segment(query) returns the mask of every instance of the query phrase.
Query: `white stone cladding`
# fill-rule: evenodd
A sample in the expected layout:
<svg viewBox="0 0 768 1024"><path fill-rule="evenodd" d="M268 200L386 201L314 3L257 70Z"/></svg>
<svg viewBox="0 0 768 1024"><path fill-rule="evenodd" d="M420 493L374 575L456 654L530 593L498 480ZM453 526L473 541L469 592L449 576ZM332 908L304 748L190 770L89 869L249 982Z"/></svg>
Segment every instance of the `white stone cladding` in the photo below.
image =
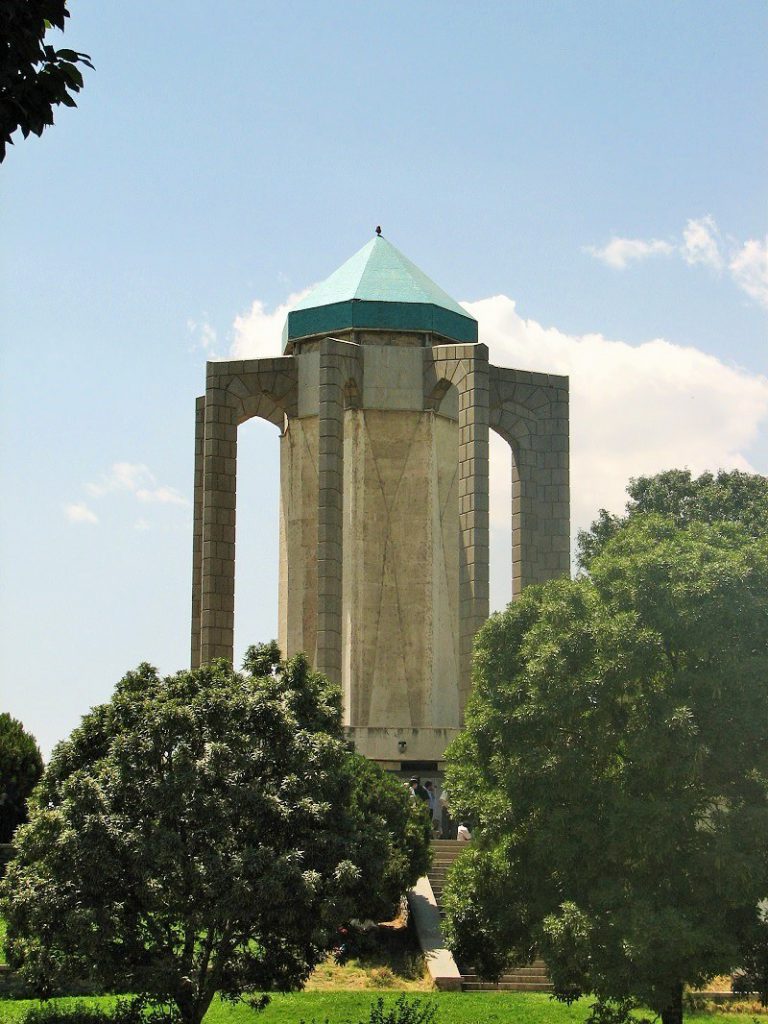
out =
<svg viewBox="0 0 768 1024"><path fill-rule="evenodd" d="M569 572L568 378L491 366L483 344L452 344L423 332L368 331L294 341L291 355L276 359L209 363L206 396L197 400L193 564L192 665L233 654L237 426L254 415L266 418L281 431L279 642L285 656L304 651L317 668L342 685L346 728L361 753L394 767L405 761L440 762L447 744L459 728L471 683L471 642L488 615L488 431L494 429L512 446L513 595L526 585Z"/></svg>
<svg viewBox="0 0 768 1024"><path fill-rule="evenodd" d="M360 408L345 413L344 474L342 640L342 682L345 699L345 724L357 728L459 728L460 720L458 676L458 638L459 529L458 512L458 424L433 412L402 412Z"/></svg>

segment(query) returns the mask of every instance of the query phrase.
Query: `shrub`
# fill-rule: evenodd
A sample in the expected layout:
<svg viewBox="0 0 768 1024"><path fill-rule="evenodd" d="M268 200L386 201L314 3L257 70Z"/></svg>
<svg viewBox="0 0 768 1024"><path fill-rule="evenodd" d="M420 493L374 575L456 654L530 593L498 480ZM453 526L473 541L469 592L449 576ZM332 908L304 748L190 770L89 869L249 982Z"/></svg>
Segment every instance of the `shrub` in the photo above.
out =
<svg viewBox="0 0 768 1024"><path fill-rule="evenodd" d="M359 1024L433 1024L436 1017L436 1006L432 1003L423 1003L419 999L410 1000L402 994L389 1009L385 1009L383 997L379 997L371 1006L368 1021L363 1021Z"/></svg>
<svg viewBox="0 0 768 1024"><path fill-rule="evenodd" d="M434 1024L437 1010L435 1005L431 1002L423 1003L420 999L409 1000L405 995L401 995L391 1006L386 1008L383 997L378 997L370 1006L368 1016L359 1021L358 1024ZM327 1017L322 1024L331 1024ZM319 1024L314 1018L311 1024ZM303 1019L299 1024L308 1024Z"/></svg>
<svg viewBox="0 0 768 1024"><path fill-rule="evenodd" d="M396 979L393 971L388 965L384 965L370 970L370 981L373 987L378 988L391 988L395 983Z"/></svg>
<svg viewBox="0 0 768 1024"><path fill-rule="evenodd" d="M161 1017L154 1015L154 1019L143 1014L144 1004L139 998L131 1000L119 1000L111 1009L79 1001L74 1004L62 1006L52 1002L43 1002L27 1010L21 1020L20 1024L160 1024Z"/></svg>
<svg viewBox="0 0 768 1024"><path fill-rule="evenodd" d="M42 774L43 766L41 754L34 737L25 730L22 723L7 713L0 713L0 843L9 844L17 827L27 820L26 800Z"/></svg>
<svg viewBox="0 0 768 1024"><path fill-rule="evenodd" d="M744 943L740 968L733 976L733 992L744 995L757 994L762 1008L768 1007L768 916L764 912L761 921L755 925Z"/></svg>

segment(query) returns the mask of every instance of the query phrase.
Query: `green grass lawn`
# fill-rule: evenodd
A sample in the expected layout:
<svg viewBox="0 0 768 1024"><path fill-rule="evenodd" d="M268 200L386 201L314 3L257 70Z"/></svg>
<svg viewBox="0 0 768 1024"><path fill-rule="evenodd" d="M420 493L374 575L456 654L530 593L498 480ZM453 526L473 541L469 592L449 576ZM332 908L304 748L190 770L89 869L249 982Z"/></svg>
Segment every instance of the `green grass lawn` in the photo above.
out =
<svg viewBox="0 0 768 1024"><path fill-rule="evenodd" d="M437 1006L436 1024L580 1024L588 1014L589 1000L585 999L569 1007L551 1001L548 996L536 993L419 993L417 998L434 1001ZM369 1005L380 995L374 990L362 991L320 991L274 996L269 1006L263 1013L257 1014L244 1005L234 1005L215 1001L205 1019L205 1024L296 1024L300 1022L324 1024L326 1018L333 1024L357 1024L368 1019ZM753 1012L738 1016L731 1013L698 1013L685 1016L687 1024L725 1024L734 1020L751 1021L756 1016ZM12 1024L20 1019L23 1012L32 1001L0 1001L0 1024ZM383 996L387 1006L397 998L398 993L389 992ZM109 1004L114 1001L107 997L97 999L93 997L83 1001ZM64 1005L74 1003L75 999L57 1001Z"/></svg>

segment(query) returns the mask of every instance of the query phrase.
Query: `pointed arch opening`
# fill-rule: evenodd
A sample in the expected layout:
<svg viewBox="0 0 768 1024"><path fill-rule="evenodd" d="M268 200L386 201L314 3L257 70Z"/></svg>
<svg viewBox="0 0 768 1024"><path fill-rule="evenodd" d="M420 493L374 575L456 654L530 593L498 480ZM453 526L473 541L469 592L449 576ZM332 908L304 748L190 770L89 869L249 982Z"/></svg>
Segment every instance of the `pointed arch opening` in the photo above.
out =
<svg viewBox="0 0 768 1024"><path fill-rule="evenodd" d="M240 424L238 431L236 544L234 622L234 665L238 669L248 646L276 638L278 633L279 523L280 477L279 433L272 422L255 415Z"/></svg>
<svg viewBox="0 0 768 1024"><path fill-rule="evenodd" d="M493 429L489 433L489 591L491 612L503 610L513 598L512 480L513 474L513 451L507 440Z"/></svg>

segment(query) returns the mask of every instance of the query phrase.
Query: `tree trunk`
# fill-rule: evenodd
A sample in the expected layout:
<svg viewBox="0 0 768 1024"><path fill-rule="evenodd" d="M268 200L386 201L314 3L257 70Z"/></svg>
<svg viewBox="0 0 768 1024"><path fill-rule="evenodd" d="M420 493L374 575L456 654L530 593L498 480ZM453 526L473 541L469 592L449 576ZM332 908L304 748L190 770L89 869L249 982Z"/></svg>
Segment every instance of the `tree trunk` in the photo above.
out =
<svg viewBox="0 0 768 1024"><path fill-rule="evenodd" d="M202 1021L212 1001L213 993L193 998L184 998L175 1000L184 1024L201 1024Z"/></svg>
<svg viewBox="0 0 768 1024"><path fill-rule="evenodd" d="M682 1001L683 987L681 983L677 988L674 997L667 1008L662 1011L661 1016L661 1020L662 1024L683 1024L683 1006Z"/></svg>

